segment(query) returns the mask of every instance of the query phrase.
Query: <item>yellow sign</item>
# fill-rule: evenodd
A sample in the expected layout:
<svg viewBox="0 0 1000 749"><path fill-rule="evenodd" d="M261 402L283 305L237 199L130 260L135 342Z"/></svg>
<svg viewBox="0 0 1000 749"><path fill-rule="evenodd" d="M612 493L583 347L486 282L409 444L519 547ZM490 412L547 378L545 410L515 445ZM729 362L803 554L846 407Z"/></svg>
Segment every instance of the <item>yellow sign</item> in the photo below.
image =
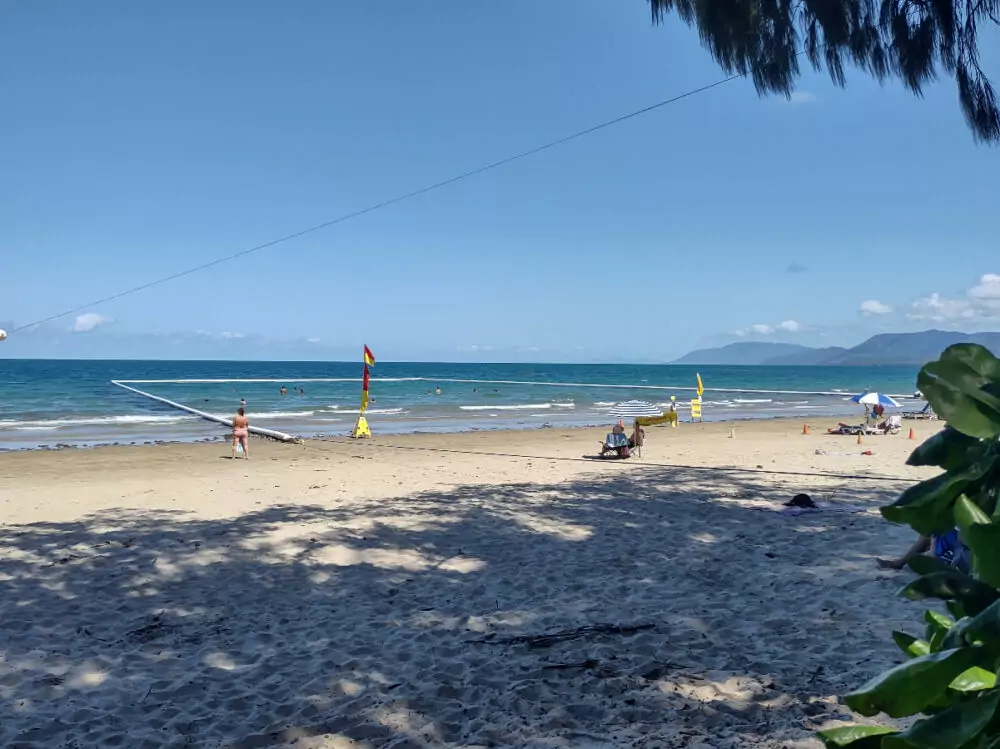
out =
<svg viewBox="0 0 1000 749"><path fill-rule="evenodd" d="M359 416L355 427L351 434L351 437L357 439L366 438L370 438L372 434L366 419L364 416Z"/></svg>
<svg viewBox="0 0 1000 749"><path fill-rule="evenodd" d="M692 422L697 421L702 422L702 403L700 399L692 399L690 402L691 414Z"/></svg>

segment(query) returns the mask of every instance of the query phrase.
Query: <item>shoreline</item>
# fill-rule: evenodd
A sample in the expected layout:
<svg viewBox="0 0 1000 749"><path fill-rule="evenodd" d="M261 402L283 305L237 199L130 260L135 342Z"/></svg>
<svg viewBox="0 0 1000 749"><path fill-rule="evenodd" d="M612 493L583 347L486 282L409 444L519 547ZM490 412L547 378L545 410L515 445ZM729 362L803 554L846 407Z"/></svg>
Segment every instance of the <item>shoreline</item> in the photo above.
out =
<svg viewBox="0 0 1000 749"><path fill-rule="evenodd" d="M208 420L201 420L207 428L220 427L220 433L215 435L171 439L167 438L155 438L129 441L89 442L81 444L58 443L49 445L6 447L0 441L0 456L13 453L87 451L111 448L140 447L160 447L168 445L187 445L224 443L231 439L230 434L225 428ZM570 431L600 429L604 428L604 424L582 424L560 425L545 423L537 426L499 426L490 428L476 427L463 428L446 426L436 430L378 431L377 424L372 427L377 437L423 437L470 434L515 433L534 433L544 431ZM811 430L814 426L811 421L825 420L830 422L829 426L834 426L839 422L851 424L860 423L863 419L858 414L842 415L804 415L800 416L778 415L741 416L725 419L708 419L702 422L679 421L678 429L703 427L714 424L734 425L758 422L765 423L808 423ZM298 440L315 441L349 439L349 430L339 433L326 432L309 435L289 434ZM270 437L251 436L256 441L273 441ZM921 423L944 424L940 422L911 421L910 424ZM613 424L609 421L606 426L609 430ZM662 429L661 424L652 429ZM907 421L903 421L905 430Z"/></svg>

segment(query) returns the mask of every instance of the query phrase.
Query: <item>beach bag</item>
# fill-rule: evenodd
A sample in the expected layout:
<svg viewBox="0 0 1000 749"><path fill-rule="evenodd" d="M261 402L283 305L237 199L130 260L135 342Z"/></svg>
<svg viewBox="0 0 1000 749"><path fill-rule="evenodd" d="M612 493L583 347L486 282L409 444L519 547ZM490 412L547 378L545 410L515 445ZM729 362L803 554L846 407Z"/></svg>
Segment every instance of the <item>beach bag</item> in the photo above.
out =
<svg viewBox="0 0 1000 749"><path fill-rule="evenodd" d="M624 459L630 457L630 447L626 444L618 449L619 457Z"/></svg>
<svg viewBox="0 0 1000 749"><path fill-rule="evenodd" d="M945 533L934 537L934 552L935 556L950 565L955 567L964 573L968 574L971 568L971 554L960 538L957 529L953 529Z"/></svg>

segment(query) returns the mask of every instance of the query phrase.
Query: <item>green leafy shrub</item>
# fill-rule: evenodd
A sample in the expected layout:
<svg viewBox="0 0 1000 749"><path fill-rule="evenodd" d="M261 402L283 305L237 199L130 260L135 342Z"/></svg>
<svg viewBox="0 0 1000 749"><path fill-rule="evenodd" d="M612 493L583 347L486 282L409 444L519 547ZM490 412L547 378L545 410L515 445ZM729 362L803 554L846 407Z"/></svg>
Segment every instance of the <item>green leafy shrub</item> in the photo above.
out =
<svg viewBox="0 0 1000 749"><path fill-rule="evenodd" d="M917 385L947 426L912 452L909 465L942 467L944 473L907 489L896 502L881 511L890 522L905 523L924 536L957 528L973 557L970 576L931 556L916 557L909 566L920 576L899 592L910 600L943 599L951 617L932 611L925 612L926 632L922 639L897 630L892 638L909 659L844 697L849 708L866 717L884 713L894 718L922 716L904 731L874 726L848 726L819 732L827 747L859 749L1000 749L1000 689L996 685L1000 662L1000 508L997 503L1000 470L1000 361L983 347L963 343L948 348L937 361L927 364L919 374Z"/></svg>

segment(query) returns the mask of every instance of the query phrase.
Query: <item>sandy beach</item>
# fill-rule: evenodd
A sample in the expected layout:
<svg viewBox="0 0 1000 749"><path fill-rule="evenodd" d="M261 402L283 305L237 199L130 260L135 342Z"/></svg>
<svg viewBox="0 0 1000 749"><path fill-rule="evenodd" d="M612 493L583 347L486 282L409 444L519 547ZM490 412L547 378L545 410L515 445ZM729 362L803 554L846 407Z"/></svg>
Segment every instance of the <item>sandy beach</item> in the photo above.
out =
<svg viewBox="0 0 1000 749"><path fill-rule="evenodd" d="M229 747L233 749L367 747L765 747L816 748L815 729L850 717L836 696L900 660L888 634L895 627L916 631L922 607L892 596L908 575L879 571L874 557L903 552L912 532L885 523L876 511L910 483L934 473L903 465L916 443L900 436L853 438L819 434L833 419L802 435L802 422L766 421L724 423L650 429L641 460L590 460L606 430L506 432L320 441L291 446L253 440L251 461L232 461L224 443L0 454L0 745L7 747ZM782 511L782 503L802 491L829 507L796 515ZM919 422L917 440L929 437L938 425Z"/></svg>

